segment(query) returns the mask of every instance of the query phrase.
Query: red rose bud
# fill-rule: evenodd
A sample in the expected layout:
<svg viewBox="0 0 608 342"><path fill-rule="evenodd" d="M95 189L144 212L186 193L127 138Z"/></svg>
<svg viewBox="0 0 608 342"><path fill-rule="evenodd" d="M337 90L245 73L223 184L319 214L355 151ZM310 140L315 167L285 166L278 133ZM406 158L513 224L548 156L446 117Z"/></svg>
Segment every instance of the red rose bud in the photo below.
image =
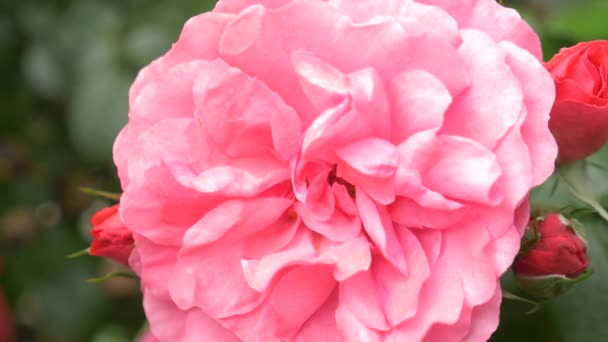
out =
<svg viewBox="0 0 608 342"><path fill-rule="evenodd" d="M590 274L587 270L589 262L586 256L586 244L576 232L573 227L580 224L574 220L569 220L560 214L552 213L537 221L532 221L528 229L537 231L537 241L514 263L513 268L520 287L529 294L543 298L551 298L561 294L580 281L587 278Z"/></svg>
<svg viewBox="0 0 608 342"><path fill-rule="evenodd" d="M15 341L16 336L15 327L14 321L12 316L11 311L3 291L0 288L0 342L11 342ZM2 267L3 259L0 259L0 274L2 271Z"/></svg>
<svg viewBox="0 0 608 342"><path fill-rule="evenodd" d="M134 247L134 243L132 235L121 219L118 212L119 204L103 209L98 212L91 218L90 222L93 227L91 233L94 239L91 244L89 251L90 255L110 258L123 264L128 265L128 259Z"/></svg>
<svg viewBox="0 0 608 342"><path fill-rule="evenodd" d="M592 41L582 43L570 48L565 48L544 65L553 77L556 85L556 99L550 115L549 127L557 142L559 149L559 154L558 158L560 162L568 162L582 159L599 150L608 141L608 41Z"/></svg>
<svg viewBox="0 0 608 342"><path fill-rule="evenodd" d="M0 341L5 342L10 342L15 340L15 336L14 325L9 307L2 291L0 291Z"/></svg>

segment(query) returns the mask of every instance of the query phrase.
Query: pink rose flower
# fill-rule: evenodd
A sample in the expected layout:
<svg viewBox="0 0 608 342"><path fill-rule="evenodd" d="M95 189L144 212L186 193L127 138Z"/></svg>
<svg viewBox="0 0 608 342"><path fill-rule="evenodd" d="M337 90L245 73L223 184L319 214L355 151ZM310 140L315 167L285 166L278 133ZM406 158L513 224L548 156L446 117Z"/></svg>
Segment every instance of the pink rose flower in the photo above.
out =
<svg viewBox="0 0 608 342"><path fill-rule="evenodd" d="M141 71L130 91L129 123L118 136L113 152L124 191L120 205L121 216L133 234L136 246L129 262L141 278L144 306L153 334L161 341L484 341L497 328L501 291L497 278L510 266L529 216L528 191L551 175L557 150L546 124L554 96L553 80L541 64L539 39L513 10L501 7L493 0L445 1L223 0L212 11L190 19L170 51Z"/></svg>

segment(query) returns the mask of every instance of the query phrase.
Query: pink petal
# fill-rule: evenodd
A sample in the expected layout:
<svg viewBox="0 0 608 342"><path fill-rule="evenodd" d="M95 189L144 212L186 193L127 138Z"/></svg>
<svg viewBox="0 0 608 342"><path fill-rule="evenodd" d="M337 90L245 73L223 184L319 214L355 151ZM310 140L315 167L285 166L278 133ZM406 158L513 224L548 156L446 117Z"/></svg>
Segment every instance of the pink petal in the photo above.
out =
<svg viewBox="0 0 608 342"><path fill-rule="evenodd" d="M234 13L238 13L250 6L257 5L261 5L267 8L277 8L282 6L292 1L293 0L222 0L217 3L214 11Z"/></svg>
<svg viewBox="0 0 608 342"><path fill-rule="evenodd" d="M182 250L179 256L173 273L169 281L169 289L172 299L180 309L185 310L197 307L214 318L223 318L246 313L256 309L265 298L266 294L253 290L248 284L242 270L241 261L238 249L226 247L219 250L215 250L206 252L201 248L195 252L191 248ZM222 272L211 272L209 271L222 269ZM215 291L208 291L211 287Z"/></svg>
<svg viewBox="0 0 608 342"><path fill-rule="evenodd" d="M328 219L319 219L309 210L306 205L301 205L300 203L296 203L295 207L305 225L310 229L333 241L339 242L343 241L347 241L359 235L361 228L361 222L357 215L348 215L340 211L336 211Z"/></svg>
<svg viewBox="0 0 608 342"><path fill-rule="evenodd" d="M389 141L371 137L362 139L347 145L340 147L336 150L337 156L350 166L363 174L376 177L389 177L394 173L399 163L399 154L394 146Z"/></svg>
<svg viewBox="0 0 608 342"><path fill-rule="evenodd" d="M166 55L156 60L141 70L130 90L129 95L129 103L131 107L141 91L146 85L166 72L170 69L178 64L196 60L212 60L218 57L218 51L219 41L227 23L232 19L233 15L214 13L209 12L193 17L185 24L179 39ZM207 34L202 35L198 32L204 32Z"/></svg>
<svg viewBox="0 0 608 342"><path fill-rule="evenodd" d="M423 183L431 189L446 196L472 202L495 205L502 200L502 195L498 186L497 181L501 174L501 169L493 153L474 141L464 138L444 135L438 137L440 144L439 155L435 155L435 163L424 174Z"/></svg>
<svg viewBox="0 0 608 342"><path fill-rule="evenodd" d="M334 266L334 276L336 280L342 281L363 270L368 270L371 261L370 246L366 239L361 235L349 241L341 243L336 243L329 241L315 241L315 235L306 229L299 229L287 247L282 250L259 259L246 260L243 264L245 275L251 287L260 291L270 286L273 279L280 271L290 266L301 265L321 264Z"/></svg>
<svg viewBox="0 0 608 342"><path fill-rule="evenodd" d="M414 270L406 277L402 274L391 264L382 258L375 262L373 270L379 289L383 289L383 294L382 298L384 310L387 320L391 326L396 326L402 322L414 316L418 309L418 304L420 292L423 285L430 275L430 266L424 251L417 237L408 229L403 227L398 227L396 232L403 249L405 251L409 269Z"/></svg>
<svg viewBox="0 0 608 342"><path fill-rule="evenodd" d="M183 311L170 301L158 298L144 290L144 307L147 317L151 324L152 333L161 341L189 342L194 341L215 341L236 342L240 341L229 331L224 328L216 321L210 317L204 314L201 310L195 309Z"/></svg>
<svg viewBox="0 0 608 342"><path fill-rule="evenodd" d="M362 322L357 317L346 304L341 297L335 316L338 328L343 339L347 341L377 342L381 342L380 332L367 326Z"/></svg>
<svg viewBox="0 0 608 342"><path fill-rule="evenodd" d="M328 299L302 327L295 339L295 342L324 341L331 342L342 342L342 338L339 333L336 323L335 314L338 303L338 297L337 292L335 289Z"/></svg>
<svg viewBox="0 0 608 342"><path fill-rule="evenodd" d="M496 287L498 286L497 281L498 275L491 260L486 256L484 249L488 243L490 238L487 231L483 230L483 222L478 222L474 221L468 224L464 224L457 229L450 229L442 231L442 257L447 259L452 268L459 274L462 280L463 290L466 303L470 306L474 306L484 303L489 300L492 296ZM461 246L467 246L464 250Z"/></svg>
<svg viewBox="0 0 608 342"><path fill-rule="evenodd" d="M379 289L371 272L360 272L340 284L340 303L347 307L350 312L366 327L384 331L390 330L390 326L385 316L382 302L378 292Z"/></svg>
<svg viewBox="0 0 608 342"><path fill-rule="evenodd" d="M243 341L247 342L264 341L293 341L308 320L316 318L314 313L322 309L335 291L335 282L331 275L331 267L323 265L313 265L311 266L298 267L282 275L270 297L266 300L255 310L243 315L229 317L221 320L222 324L229 329ZM293 306L294 301L298 304Z"/></svg>
<svg viewBox="0 0 608 342"><path fill-rule="evenodd" d="M366 231L369 235L372 241L378 246L385 258L391 262L406 277L408 273L408 268L402 247L398 242L396 234L388 212L385 207L376 205L361 189L357 189L356 203L360 218Z"/></svg>
<svg viewBox="0 0 608 342"><path fill-rule="evenodd" d="M348 81L345 75L339 70L309 53L303 52L295 52L291 58L295 71L299 78L300 83L304 92L311 102L320 112L336 106L340 103L347 94Z"/></svg>
<svg viewBox="0 0 608 342"><path fill-rule="evenodd" d="M500 185L503 198L503 204L513 210L520 204L522 200L533 186L532 181L532 161L528 158L522 158L522 156L528 156L529 152L528 148L520 133L521 119L507 134L499 143L496 147L494 153L499 164L502 173L498 182ZM553 165L553 160L549 163ZM524 115L526 114L524 109Z"/></svg>
<svg viewBox="0 0 608 342"><path fill-rule="evenodd" d="M229 166L218 166L205 171L192 181L191 188L202 193L212 194L230 197L250 197L258 195L269 188L289 178L289 171L287 168L273 169L262 175L253 174L241 169ZM260 168L267 166L260 162Z"/></svg>
<svg viewBox="0 0 608 342"><path fill-rule="evenodd" d="M243 258L261 258L266 255L274 253L286 246L293 238L301 222L295 213L288 209L278 221L268 227L249 236L243 241Z"/></svg>
<svg viewBox="0 0 608 342"><path fill-rule="evenodd" d="M416 315L393 329L390 335L386 335L385 342L418 341L422 341L432 325L440 323L451 324L457 321L463 309L464 299L462 285L462 281L456 270L456 268L449 264L449 259L442 256L438 260L432 269L430 278L424 284L419 299Z"/></svg>
<svg viewBox="0 0 608 342"><path fill-rule="evenodd" d="M239 199L227 200L208 212L203 218L192 226L188 231L184 237L184 241L180 256L188 255L190 253L196 253L197 250L206 245L221 239L238 240L251 235L267 227L276 222L291 205L292 201L284 198L260 197L249 200L243 200Z"/></svg>
<svg viewBox="0 0 608 342"><path fill-rule="evenodd" d="M130 184L121 197L120 213L123 220L130 230L142 235L158 244L172 246L181 245L185 231L202 217L205 213L218 204L221 199L216 197L210 197L187 188L180 184L174 177L164 162L158 166L150 168L145 174L144 183L139 182Z"/></svg>
<svg viewBox="0 0 608 342"><path fill-rule="evenodd" d="M264 7L253 3L252 6L246 8L238 14L239 15L228 23L219 43L219 50L221 54L238 54L242 52L252 45L258 37L261 28L263 15L264 11Z"/></svg>
<svg viewBox="0 0 608 342"><path fill-rule="evenodd" d="M512 71L519 78L524 96L524 101L527 111L527 116L521 127L521 134L528 148L532 167L532 178L533 185L538 185L552 174L554 167L554 161L557 155L557 147L549 132L547 124L550 110L553 105L554 83L551 77L541 65L526 51L506 41L500 44L508 53L506 60Z"/></svg>
<svg viewBox="0 0 608 342"><path fill-rule="evenodd" d="M433 129L438 129L442 124L444 114L452 100L448 89L434 76L424 71L418 70L414 70L404 72L396 76L391 80L389 88L389 93L392 109L394 114L392 124L392 136L391 141L399 144L415 133L422 131Z"/></svg>
<svg viewBox="0 0 608 342"><path fill-rule="evenodd" d="M489 301L479 306L473 308L472 316L470 320L471 324L468 334L463 340L463 342L470 342L487 341L497 328L499 323L499 313L502 296L502 293L500 287L496 287L495 293Z"/></svg>
<svg viewBox="0 0 608 342"><path fill-rule="evenodd" d="M422 206L414 201L404 197L399 197L389 208L390 216L394 223L402 225L406 227L419 228L432 228L443 229L455 226L460 222L465 221L472 213L472 208L468 207L446 208L445 209Z"/></svg>
<svg viewBox="0 0 608 342"><path fill-rule="evenodd" d="M439 130L442 134L462 136L478 142L492 150L498 141L517 120L523 104L523 96L519 83L505 62L506 52L499 46L486 34L478 31L468 30L462 30L464 41L458 51L466 63L471 76L471 85L469 89L453 99L452 104L445 115L443 127Z"/></svg>
<svg viewBox="0 0 608 342"><path fill-rule="evenodd" d="M461 28L470 28L486 32L497 42L504 41L510 41L527 50L535 56L538 60L542 60L542 52L539 38L533 30L520 16L514 9L506 8L494 1L480 0L465 0L457 2L450 0L420 0L417 2L438 6L443 9L455 18Z"/></svg>
<svg viewBox="0 0 608 342"><path fill-rule="evenodd" d="M272 315L277 320L268 327L279 330L282 335L292 336L296 334L301 327L328 298L335 288L336 282L332 275L332 267L325 265L314 265L299 267L283 276L278 282L268 300L272 303Z"/></svg>
<svg viewBox="0 0 608 342"><path fill-rule="evenodd" d="M230 156L235 157L252 154L261 151L266 146L272 146L278 141L281 152L287 155L296 151L290 151L299 140L299 129L295 112L283 102L279 95L270 90L266 85L235 68L218 59L209 63L208 69L197 78L193 90L196 101L196 116L203 122L208 134L215 143L222 147L223 152ZM276 127L278 115L284 117L289 125L285 127ZM295 135L289 138L278 133L282 128ZM271 125L271 115L275 111L274 117L276 133L274 137Z"/></svg>

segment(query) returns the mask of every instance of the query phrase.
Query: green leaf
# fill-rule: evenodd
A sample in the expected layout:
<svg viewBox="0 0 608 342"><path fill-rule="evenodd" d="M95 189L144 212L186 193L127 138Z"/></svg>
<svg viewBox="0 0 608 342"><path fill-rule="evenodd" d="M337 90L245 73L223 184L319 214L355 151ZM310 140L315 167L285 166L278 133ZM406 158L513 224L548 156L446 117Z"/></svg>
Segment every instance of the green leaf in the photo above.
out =
<svg viewBox="0 0 608 342"><path fill-rule="evenodd" d="M592 208L603 218L608 222L608 213L599 202L594 193L594 186L587 168L587 162L584 160L574 162L560 165L556 168L556 172L560 180L563 181L569 191L572 195Z"/></svg>

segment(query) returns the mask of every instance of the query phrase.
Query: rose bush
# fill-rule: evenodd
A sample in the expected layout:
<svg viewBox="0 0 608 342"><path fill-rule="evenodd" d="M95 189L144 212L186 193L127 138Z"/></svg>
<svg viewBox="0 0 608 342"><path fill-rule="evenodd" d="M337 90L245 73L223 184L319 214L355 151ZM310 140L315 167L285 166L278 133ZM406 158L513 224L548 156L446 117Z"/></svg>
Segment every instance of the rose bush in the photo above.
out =
<svg viewBox="0 0 608 342"><path fill-rule="evenodd" d="M545 216L537 225L537 229L539 236L538 242L520 259L513 266L514 271L518 274L526 276L535 276L558 275L570 278L575 278L585 272L589 264L586 254L587 250L585 242L577 235L566 218L556 213L552 213Z"/></svg>
<svg viewBox="0 0 608 342"><path fill-rule="evenodd" d="M556 84L556 99L551 114L549 126L556 139L559 149L559 159L562 163L582 159L599 150L608 141L608 41L591 41L582 43L570 48L564 48L546 64L546 68L551 72Z"/></svg>
<svg viewBox="0 0 608 342"><path fill-rule="evenodd" d="M132 234L123 222L118 212L120 205L113 205L113 206L102 209L91 218L90 223L92 226L91 234L93 237L89 250L89 254L94 256L107 257L123 264L128 265L128 260L134 246Z"/></svg>
<svg viewBox="0 0 608 342"><path fill-rule="evenodd" d="M129 262L141 278L145 310L155 336L162 341L484 341L497 327L501 291L498 280L518 252L520 237L529 217L528 191L551 174L557 149L546 125L554 94L552 79L541 64L539 39L517 13L490 0L448 1L221 0L213 11L190 19L170 51L141 71L131 89L129 121L114 144L114 157L124 192L120 204L121 217L132 232L136 246Z"/></svg>

